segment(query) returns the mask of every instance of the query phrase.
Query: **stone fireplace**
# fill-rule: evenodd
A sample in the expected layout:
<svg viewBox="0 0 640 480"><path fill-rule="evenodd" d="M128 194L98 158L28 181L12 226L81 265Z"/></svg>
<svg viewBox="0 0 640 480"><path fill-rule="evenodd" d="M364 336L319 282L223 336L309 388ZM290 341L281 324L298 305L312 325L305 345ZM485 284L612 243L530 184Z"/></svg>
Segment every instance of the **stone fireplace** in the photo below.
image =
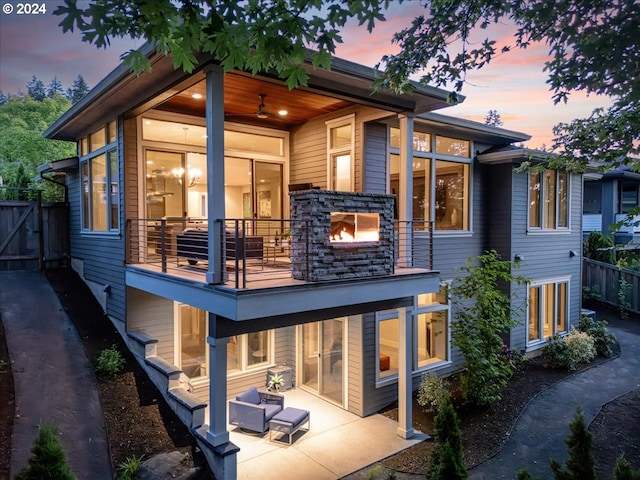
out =
<svg viewBox="0 0 640 480"><path fill-rule="evenodd" d="M293 278L308 281L319 281L391 275L394 267L393 249L394 228L393 217L395 196L391 195L315 190L290 192L292 228L292 249L291 258Z"/></svg>

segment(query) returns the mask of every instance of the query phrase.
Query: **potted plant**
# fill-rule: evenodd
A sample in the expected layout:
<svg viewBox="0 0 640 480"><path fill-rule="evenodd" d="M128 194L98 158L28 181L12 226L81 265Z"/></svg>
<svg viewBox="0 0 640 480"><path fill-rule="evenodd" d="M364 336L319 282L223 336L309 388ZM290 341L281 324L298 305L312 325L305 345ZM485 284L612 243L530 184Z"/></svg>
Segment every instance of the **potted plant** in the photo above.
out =
<svg viewBox="0 0 640 480"><path fill-rule="evenodd" d="M290 229L288 229L281 231L283 232L276 237L280 241L278 242L277 240L276 244L280 243L279 244L284 247L288 247L290 243L291 236L291 232Z"/></svg>
<svg viewBox="0 0 640 480"><path fill-rule="evenodd" d="M273 391L274 392L279 393L281 388L284 386L284 380L282 376L276 373L276 374L272 375L271 378L268 383L267 387L269 391Z"/></svg>

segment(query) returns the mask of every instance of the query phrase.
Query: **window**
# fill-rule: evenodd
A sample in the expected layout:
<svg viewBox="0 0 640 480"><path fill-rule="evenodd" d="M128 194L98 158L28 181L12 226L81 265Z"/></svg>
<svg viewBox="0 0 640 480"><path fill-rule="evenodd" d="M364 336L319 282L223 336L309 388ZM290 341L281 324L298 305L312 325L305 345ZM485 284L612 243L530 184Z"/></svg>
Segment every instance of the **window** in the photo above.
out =
<svg viewBox="0 0 640 480"><path fill-rule="evenodd" d="M568 281L552 282L533 285L529 288L528 308L529 310L528 319L528 344L544 341L554 335L568 332Z"/></svg>
<svg viewBox="0 0 640 480"><path fill-rule="evenodd" d="M81 197L82 207L82 229L86 231L101 232L115 232L119 230L119 181L115 122L108 123L108 125L80 140L80 149L82 156L80 160L81 183L82 193Z"/></svg>
<svg viewBox="0 0 640 480"><path fill-rule="evenodd" d="M550 230L565 229L569 227L569 215L568 208L569 198L568 173L547 169L541 172L531 172L529 176L529 228Z"/></svg>
<svg viewBox="0 0 640 480"><path fill-rule="evenodd" d="M328 180L329 189L339 191L354 191L353 170L354 148L354 116L350 115L333 121L327 122L327 132Z"/></svg>
<svg viewBox="0 0 640 480"><path fill-rule="evenodd" d="M634 183L622 182L620 187L619 200L619 206L618 213L623 214L627 214L634 208L639 207L638 194L638 185Z"/></svg>
<svg viewBox="0 0 640 480"><path fill-rule="evenodd" d="M243 372L272 364L273 348L273 331L269 330L240 335L231 337L227 347L227 373L233 373Z"/></svg>
<svg viewBox="0 0 640 480"><path fill-rule="evenodd" d="M413 340L412 365L414 371L425 369L449 360L449 309L447 289L447 285L442 285L439 292L419 295L417 299L417 307L412 318ZM382 380L398 375L399 341L398 335L399 319L398 312L394 310L377 312L378 374L378 379Z"/></svg>
<svg viewBox="0 0 640 480"><path fill-rule="evenodd" d="M413 141L412 171L413 203L413 221L435 220L435 229L441 231L470 231L470 163L471 141L464 140L415 131ZM391 193L395 194L399 193L399 128L390 128L390 179ZM422 229L417 222L414 228Z"/></svg>

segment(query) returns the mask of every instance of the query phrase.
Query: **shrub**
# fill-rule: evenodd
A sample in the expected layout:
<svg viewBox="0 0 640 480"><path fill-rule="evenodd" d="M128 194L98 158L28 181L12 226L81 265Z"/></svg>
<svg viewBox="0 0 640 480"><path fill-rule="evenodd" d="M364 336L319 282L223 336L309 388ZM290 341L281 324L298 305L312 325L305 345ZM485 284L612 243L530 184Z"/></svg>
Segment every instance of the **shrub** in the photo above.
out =
<svg viewBox="0 0 640 480"><path fill-rule="evenodd" d="M543 354L548 360L548 365L553 368L565 368L569 370L575 370L580 363L589 363L596 355L595 344L594 339L585 332L581 332L572 327L571 332L565 337L553 336L548 343L543 349Z"/></svg>
<svg viewBox="0 0 640 480"><path fill-rule="evenodd" d="M435 426L437 443L432 452L429 462L426 476L427 480L465 480L467 477L467 473L464 467L463 454L462 436L457 415L450 401L445 401L439 408L435 420Z"/></svg>
<svg viewBox="0 0 640 480"><path fill-rule="evenodd" d="M142 456L139 457L133 456L127 458L118 465L118 480L134 480L138 478L138 471L141 465L143 458Z"/></svg>
<svg viewBox="0 0 640 480"><path fill-rule="evenodd" d="M587 239L585 247L585 256L591 259L611 264L615 264L615 258L614 243L610 236L607 236L599 232L592 231Z"/></svg>
<svg viewBox="0 0 640 480"><path fill-rule="evenodd" d="M614 356L611 346L615 344L617 337L608 331L607 327L608 323L605 321L598 321L587 315L582 315L580 321L579 326L580 330L586 333L594 339L594 344L597 355L608 357Z"/></svg>
<svg viewBox="0 0 640 480"><path fill-rule="evenodd" d="M112 379L119 373L121 372L125 365L125 361L115 345L112 346L102 351L98 357L97 364L95 369L97 374L105 378Z"/></svg>
<svg viewBox="0 0 640 480"><path fill-rule="evenodd" d="M502 350L501 354L503 361L510 364L514 371L518 371L523 369L526 362L527 362L527 358L523 350L513 350L509 348L506 344L502 344Z"/></svg>
<svg viewBox="0 0 640 480"><path fill-rule="evenodd" d="M554 474L556 480L596 480L595 461L592 442L592 435L589 431L585 423L581 408L578 406L573 420L570 425L570 434L565 440L568 450L569 456L565 465L560 465L553 457L551 460L551 468Z"/></svg>
<svg viewBox="0 0 640 480"><path fill-rule="evenodd" d="M602 296L601 295L598 287L596 285L595 287L583 286L582 289L582 295L583 301L596 300L601 300Z"/></svg>
<svg viewBox="0 0 640 480"><path fill-rule="evenodd" d="M74 480L75 478L67 463L66 455L57 435L55 427L51 426L40 426L38 435L31 450L32 454L28 461L28 465L16 476L16 480L41 480L45 479L66 480Z"/></svg>
<svg viewBox="0 0 640 480"><path fill-rule="evenodd" d="M616 461L614 468L613 476L613 480L640 480L640 470L634 468L628 460L623 457L619 457Z"/></svg>
<svg viewBox="0 0 640 480"><path fill-rule="evenodd" d="M425 410L429 412L437 412L440 406L450 399L449 382L443 378L437 376L433 371L428 374L423 374L421 380L417 395L417 401L420 406L425 407Z"/></svg>
<svg viewBox="0 0 640 480"><path fill-rule="evenodd" d="M500 400L502 392L513 372L513 366L508 362L504 362L502 356L502 335L516 325L515 316L522 312L513 308L512 299L500 288L507 283L523 284L528 282L524 277L511 275L512 270L518 266L510 261L503 261L497 252L489 251L478 257L467 260L467 266L457 270L462 274L455 280L450 289L452 305L458 320L452 324L452 342L460 351L464 359L465 372L461 376L462 393L466 402L482 406Z"/></svg>

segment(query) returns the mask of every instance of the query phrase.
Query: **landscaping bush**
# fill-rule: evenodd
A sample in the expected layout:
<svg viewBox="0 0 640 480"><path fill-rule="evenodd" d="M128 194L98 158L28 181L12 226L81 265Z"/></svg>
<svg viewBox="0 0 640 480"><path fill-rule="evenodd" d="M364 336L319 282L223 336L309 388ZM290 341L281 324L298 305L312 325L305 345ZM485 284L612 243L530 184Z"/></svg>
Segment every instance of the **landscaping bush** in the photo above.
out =
<svg viewBox="0 0 640 480"><path fill-rule="evenodd" d="M569 456L565 465L561 465L553 457L551 460L551 468L554 474L556 480L597 480L597 475L595 469L595 461L593 447L592 435L589 431L585 423L581 408L578 406L573 420L570 425L570 434L565 440L568 450Z"/></svg>
<svg viewBox="0 0 640 480"><path fill-rule="evenodd" d="M438 412L435 418L435 427L437 443L433 450L428 464L428 468L426 476L426 480L465 480L467 477L467 473L464 467L463 454L462 436L457 415L449 399L439 407Z"/></svg>
<svg viewBox="0 0 640 480"><path fill-rule="evenodd" d="M608 331L607 327L608 323L605 321L598 321L587 315L581 315L579 326L580 330L586 333L594 339L594 344L597 355L607 357L613 356L613 352L611 348L616 342L616 337Z"/></svg>
<svg viewBox="0 0 640 480"><path fill-rule="evenodd" d="M66 454L57 436L56 428L52 426L40 426L38 435L31 450L32 454L28 461L28 465L16 475L16 480L76 480L67 462Z"/></svg>
<svg viewBox="0 0 640 480"><path fill-rule="evenodd" d="M586 242L584 255L588 258L606 263L612 264L616 264L616 257L614 249L614 243L610 236L605 235L599 232L592 231L589 236Z"/></svg>
<svg viewBox="0 0 640 480"><path fill-rule="evenodd" d="M102 351L98 357L95 370L98 375L108 379L113 379L117 374L121 372L125 364L125 360L114 344L112 346Z"/></svg>
<svg viewBox="0 0 640 480"><path fill-rule="evenodd" d="M570 333L564 337L555 336L551 337L548 343L543 349L543 355L548 359L548 366L555 368L565 368L569 370L575 370L579 364L591 362L596 355L595 343L594 339L585 332L581 332L572 327Z"/></svg>
<svg viewBox="0 0 640 480"><path fill-rule="evenodd" d="M417 394L417 401L420 406L425 407L425 410L429 412L437 412L440 406L450 399L449 382L443 378L437 376L433 371L428 374L423 374Z"/></svg>
<svg viewBox="0 0 640 480"><path fill-rule="evenodd" d="M138 472L140 468L143 458L142 456L130 456L125 460L118 465L118 480L134 480L138 478Z"/></svg>
<svg viewBox="0 0 640 480"><path fill-rule="evenodd" d="M614 468L613 476L613 480L640 480L640 470L634 468L628 460L623 457L619 457L616 461Z"/></svg>

